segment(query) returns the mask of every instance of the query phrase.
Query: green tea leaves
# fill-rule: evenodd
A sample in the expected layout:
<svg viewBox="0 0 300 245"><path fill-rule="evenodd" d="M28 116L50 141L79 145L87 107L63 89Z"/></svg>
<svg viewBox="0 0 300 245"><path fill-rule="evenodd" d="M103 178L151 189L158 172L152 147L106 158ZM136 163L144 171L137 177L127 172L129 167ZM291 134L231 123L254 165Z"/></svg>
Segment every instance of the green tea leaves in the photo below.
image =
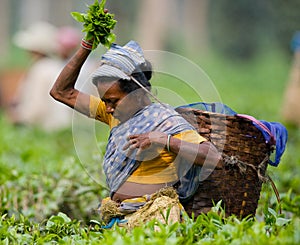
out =
<svg viewBox="0 0 300 245"><path fill-rule="evenodd" d="M106 0L102 0L99 4L99 0L95 0L94 4L88 6L88 10L86 13L72 12L71 14L74 19L79 22L83 23L83 28L82 32L86 32L85 40L89 41L93 40L93 45L92 50L96 49L99 44L103 44L106 48L110 48L111 44L115 41L116 37L110 30L113 30L117 21L114 19L114 15L106 12L104 8Z"/></svg>
<svg viewBox="0 0 300 245"><path fill-rule="evenodd" d="M71 14L74 19L79 22L84 22L84 18L82 14L78 12L72 12Z"/></svg>

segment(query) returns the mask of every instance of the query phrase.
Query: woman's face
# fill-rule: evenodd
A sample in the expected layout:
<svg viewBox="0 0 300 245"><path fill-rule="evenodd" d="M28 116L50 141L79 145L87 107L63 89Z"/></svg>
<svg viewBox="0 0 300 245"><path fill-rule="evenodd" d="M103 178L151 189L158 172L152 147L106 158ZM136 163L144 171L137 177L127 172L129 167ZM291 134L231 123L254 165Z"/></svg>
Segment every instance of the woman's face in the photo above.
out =
<svg viewBox="0 0 300 245"><path fill-rule="evenodd" d="M113 115L116 118L122 122L127 120L136 112L140 109L141 109L140 103L138 103L137 97L132 93L128 94L121 90L118 81L112 81L108 82L98 82L97 86L98 92L102 101L105 103L106 107L106 112Z"/></svg>

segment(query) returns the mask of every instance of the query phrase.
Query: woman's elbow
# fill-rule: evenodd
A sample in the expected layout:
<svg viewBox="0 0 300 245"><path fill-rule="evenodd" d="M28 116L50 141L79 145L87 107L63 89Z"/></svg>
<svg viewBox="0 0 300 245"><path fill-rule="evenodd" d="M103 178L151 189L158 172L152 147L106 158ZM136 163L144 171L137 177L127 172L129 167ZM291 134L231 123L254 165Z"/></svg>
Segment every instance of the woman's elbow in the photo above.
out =
<svg viewBox="0 0 300 245"><path fill-rule="evenodd" d="M62 91L58 89L56 89L58 88L54 85L51 89L49 93L52 98L60 102L63 102L67 96L67 91Z"/></svg>
<svg viewBox="0 0 300 245"><path fill-rule="evenodd" d="M63 90L60 90L58 89L54 86L50 91L49 93L51 97L55 99L55 100L64 104L72 108L74 108L76 103L77 103L78 91L72 88Z"/></svg>
<svg viewBox="0 0 300 245"><path fill-rule="evenodd" d="M55 99L55 100L59 100L59 96L60 98L59 94L60 94L56 88L57 87L53 86L50 91L49 93L51 97Z"/></svg>

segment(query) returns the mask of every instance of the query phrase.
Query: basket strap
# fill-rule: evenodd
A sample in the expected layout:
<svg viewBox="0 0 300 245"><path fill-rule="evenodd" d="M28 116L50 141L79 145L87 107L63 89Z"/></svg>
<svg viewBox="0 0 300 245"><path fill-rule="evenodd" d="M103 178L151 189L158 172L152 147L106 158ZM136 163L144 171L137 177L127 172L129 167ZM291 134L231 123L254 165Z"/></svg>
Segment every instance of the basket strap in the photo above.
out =
<svg viewBox="0 0 300 245"><path fill-rule="evenodd" d="M246 170L247 166L257 171L257 174L260 181L265 182L269 181L276 196L277 201L279 205L279 213L281 214L282 212L280 196L277 188L274 182L270 176L268 175L264 176L260 171L267 160L268 162L269 157L268 153L265 158L263 160L259 165L260 166L256 167L254 165L246 163L240 160L239 160L237 156L229 156L224 153L222 154L223 156L224 164L227 165L236 165L242 174L246 172Z"/></svg>
<svg viewBox="0 0 300 245"><path fill-rule="evenodd" d="M264 167L264 165L267 161L268 163L269 157L269 156L267 153L266 155L262 162L258 165L257 170L257 174L259 179L263 182L264 182L268 181L268 177L264 174L261 173L261 171Z"/></svg>
<svg viewBox="0 0 300 245"><path fill-rule="evenodd" d="M247 167L251 167L253 170L257 172L258 177L260 181L265 182L267 181L267 179L263 174L262 175L260 170L261 170L263 166L269 158L267 154L266 156L263 160L257 167L252 164L239 160L238 156L228 156L227 154L223 153L222 152L223 160L224 164L227 166L237 166L241 174L245 174L246 172Z"/></svg>
<svg viewBox="0 0 300 245"><path fill-rule="evenodd" d="M277 201L279 205L279 211L280 215L282 213L281 204L280 196L277 188L274 182L270 176L270 175L263 176L260 172L261 169L263 164L270 158L268 157L270 156L266 155L265 159L260 163L258 167L258 171L257 171L259 179L263 181L264 182L269 181L271 184L273 190L276 196Z"/></svg>
<svg viewBox="0 0 300 245"><path fill-rule="evenodd" d="M279 206L279 212L281 215L282 210L281 209L281 202L279 194L279 191L277 189L275 184L270 175L263 176L260 172L260 171L262 168L264 163L269 160L269 155L266 155L266 157L264 159L258 166L257 174L259 179L264 182L265 182L269 181L271 184L273 190L276 196L277 201Z"/></svg>
<svg viewBox="0 0 300 245"><path fill-rule="evenodd" d="M276 196L278 204L279 204L279 211L280 215L282 213L281 202L279 193L277 188L274 182L270 176L268 175L267 174L268 181L270 181L272 188Z"/></svg>
<svg viewBox="0 0 300 245"><path fill-rule="evenodd" d="M259 164L257 173L260 180L264 182L269 181L271 184L273 190L276 196L277 201L279 205L279 211L280 215L282 213L281 204L280 196L277 188L274 182L270 176L270 175L263 176L260 172L261 169L263 164L270 158L268 157L270 156L266 155L265 159Z"/></svg>

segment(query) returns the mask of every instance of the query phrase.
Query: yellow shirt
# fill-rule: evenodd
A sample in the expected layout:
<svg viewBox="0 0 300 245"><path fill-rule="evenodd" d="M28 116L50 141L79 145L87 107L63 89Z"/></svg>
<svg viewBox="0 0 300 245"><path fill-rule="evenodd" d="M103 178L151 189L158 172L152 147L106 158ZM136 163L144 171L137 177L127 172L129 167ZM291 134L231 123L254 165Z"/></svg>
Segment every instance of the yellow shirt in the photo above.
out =
<svg viewBox="0 0 300 245"><path fill-rule="evenodd" d="M152 159L141 162L140 166L137 168L127 180L127 181L132 182L146 184L158 184L172 182L178 180L176 168L174 162L176 155L167 151L166 149L163 149L158 152L158 154ZM112 128L118 125L119 121L110 114L106 114L105 103L100 99L94 96L90 96L90 116L109 125L111 129ZM193 130L188 130L172 136L188 142L198 144L202 142L206 141L206 139Z"/></svg>
<svg viewBox="0 0 300 245"><path fill-rule="evenodd" d="M99 98L91 95L90 98L90 117L94 118L109 125L110 127L110 129L116 126L120 123L118 119L114 118L111 114L106 113L106 107L104 102Z"/></svg>

